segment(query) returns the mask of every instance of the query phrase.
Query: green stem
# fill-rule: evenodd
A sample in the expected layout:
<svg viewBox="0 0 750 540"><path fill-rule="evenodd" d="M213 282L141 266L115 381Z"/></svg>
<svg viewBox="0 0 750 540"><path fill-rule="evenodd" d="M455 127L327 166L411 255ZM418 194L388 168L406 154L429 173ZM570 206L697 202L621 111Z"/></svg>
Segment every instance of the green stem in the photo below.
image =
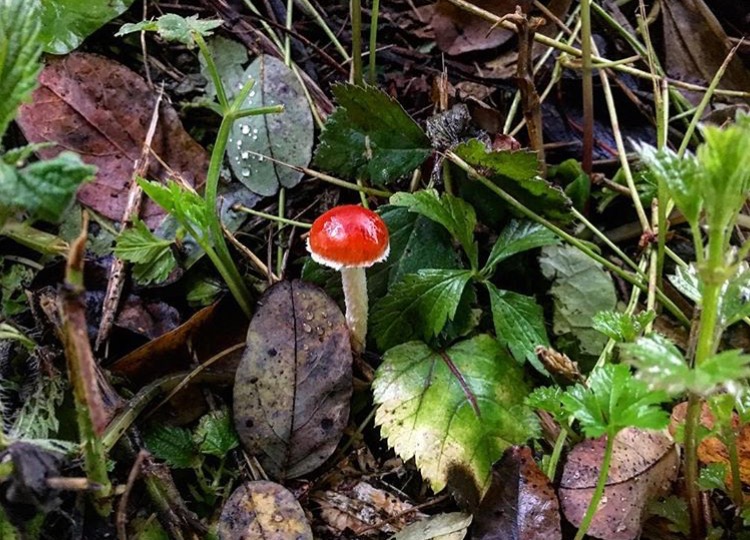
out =
<svg viewBox="0 0 750 540"><path fill-rule="evenodd" d="M615 433L611 433L607 435L606 446L596 486L587 510L577 532L574 540L582 540L588 530L597 510L605 489L607 479L614 447Z"/></svg>
<svg viewBox="0 0 750 540"><path fill-rule="evenodd" d="M370 38L369 43L369 83L375 85L377 80L376 77L376 62L377 36L378 26L379 8L380 0L373 0L372 4L371 13Z"/></svg>
<svg viewBox="0 0 750 540"><path fill-rule="evenodd" d="M732 477L732 486L731 491L733 502L738 510L743 508L744 501L740 468L740 462L738 452L738 434L730 425L729 429L730 433L725 442L729 455L729 460Z"/></svg>
<svg viewBox="0 0 750 540"><path fill-rule="evenodd" d="M684 432L684 438L685 468L684 473L686 494L691 526L691 538L697 540L703 537L703 529L702 508L698 483L697 428L700 420L701 404L700 397L693 393L689 393Z"/></svg>
<svg viewBox="0 0 750 540"><path fill-rule="evenodd" d="M591 17L591 0L581 0L581 46L582 62L583 134L583 146L582 167L585 173L590 175L592 171L593 153L593 119L594 113L592 70Z"/></svg>
<svg viewBox="0 0 750 540"><path fill-rule="evenodd" d="M563 427L558 435L548 464L547 473L548 478L553 482L556 475L556 471L568 433L567 429Z"/></svg>
<svg viewBox="0 0 750 540"><path fill-rule="evenodd" d="M354 85L363 86L362 48L362 35L361 37L362 25L361 0L350 0L351 21L352 29L352 81Z"/></svg>
<svg viewBox="0 0 750 540"><path fill-rule="evenodd" d="M283 258L284 252L281 242L281 236L284 225L280 220L284 218L285 212L286 196L285 198L286 191L284 187L280 187L278 195L278 216L279 220L277 224L277 247L276 274L280 276L282 275Z"/></svg>
<svg viewBox="0 0 750 540"><path fill-rule="evenodd" d="M220 77L219 72L214 61L211 53L202 35L194 31L193 36L206 63L206 66L215 88L218 100L224 115L229 110L229 103L226 92Z"/></svg>

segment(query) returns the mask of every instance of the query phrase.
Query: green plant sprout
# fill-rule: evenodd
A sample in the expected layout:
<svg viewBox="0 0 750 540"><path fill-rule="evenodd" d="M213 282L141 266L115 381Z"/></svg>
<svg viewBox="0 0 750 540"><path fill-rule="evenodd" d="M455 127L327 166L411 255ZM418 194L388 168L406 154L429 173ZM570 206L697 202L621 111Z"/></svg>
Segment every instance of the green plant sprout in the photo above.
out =
<svg viewBox="0 0 750 540"><path fill-rule="evenodd" d="M197 44L216 90L218 105L215 109L221 115L222 119L212 151L207 174L203 198L172 180L166 186L159 183L140 179L139 183L146 194L171 214L178 222L197 242L212 262L226 283L237 303L248 317L252 313L250 292L230 253L223 233L217 208L219 179L229 136L233 123L243 117L283 112L283 105L252 108L242 108L256 81L247 80L234 98L230 101L204 36L211 34L211 30L220 25L221 21L201 21L196 17L184 18L170 13L153 21L124 25L116 35L122 35L138 31L156 31L165 39L177 41L189 46Z"/></svg>

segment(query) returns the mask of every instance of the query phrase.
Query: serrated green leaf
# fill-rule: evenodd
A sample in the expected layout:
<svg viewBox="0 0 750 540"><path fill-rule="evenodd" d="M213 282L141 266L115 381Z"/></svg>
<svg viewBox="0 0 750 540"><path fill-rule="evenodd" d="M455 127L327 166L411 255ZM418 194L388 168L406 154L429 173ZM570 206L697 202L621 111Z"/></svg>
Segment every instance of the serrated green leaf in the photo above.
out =
<svg viewBox="0 0 750 540"><path fill-rule="evenodd" d="M284 113L248 116L234 122L229 138L227 149L227 158L235 177L251 191L263 196L275 195L280 187L293 188L300 182L303 174L297 167L308 167L311 158L314 136L313 118L305 92L294 71L280 60L270 55L259 55L242 74L242 82L252 79L255 83L241 107L245 109L283 104Z"/></svg>
<svg viewBox="0 0 750 540"><path fill-rule="evenodd" d="M194 468L198 463L198 453L190 430L183 428L171 426L157 426L144 433L144 439L147 447L156 457L165 461L173 468Z"/></svg>
<svg viewBox="0 0 750 540"><path fill-rule="evenodd" d="M490 298L493 321L497 339L508 348L515 359L522 363L527 361L541 373L547 375L547 371L539 360L535 352L536 347L540 345L549 346L549 342L545 328L543 311L533 298L509 291L496 289L490 282L486 283Z"/></svg>
<svg viewBox="0 0 750 540"><path fill-rule="evenodd" d="M339 106L328 118L314 157L314 163L324 169L346 177L367 179L376 184L386 184L410 173L421 165L431 152L430 142L422 130L395 100L375 87L342 84L332 87Z"/></svg>
<svg viewBox="0 0 750 540"><path fill-rule="evenodd" d="M554 299L553 329L556 335L571 337L577 342L581 352L593 356L598 356L608 339L593 328L593 318L598 312L615 309L617 299L612 279L602 266L577 249L571 246L548 246L543 248L539 261L542 273L548 279L552 280L551 293Z"/></svg>
<svg viewBox="0 0 750 540"><path fill-rule="evenodd" d="M671 495L663 499L656 500L649 503L648 510L649 514L659 516L667 520L669 523L668 527L670 531L681 533L687 537L690 532L690 518L688 510L687 503L684 498L675 495Z"/></svg>
<svg viewBox="0 0 750 540"><path fill-rule="evenodd" d="M502 261L516 254L529 250L549 245L557 244L559 240L551 231L539 224L529 221L512 220L501 232L481 273L488 276L494 273L496 265Z"/></svg>
<svg viewBox="0 0 750 540"><path fill-rule="evenodd" d="M2 270L0 273L0 315L7 318L23 312L28 309L28 299L25 293L24 289L31 281L33 277L33 273L30 268L18 263L12 263L3 258L0 258L0 267Z"/></svg>
<svg viewBox="0 0 750 540"><path fill-rule="evenodd" d="M479 140L473 139L455 147L454 153L473 167L478 169L494 183L525 206L539 214L563 223L571 221L572 217L570 212L571 202L562 190L538 176L538 162L535 153L526 151L489 151Z"/></svg>
<svg viewBox="0 0 750 540"><path fill-rule="evenodd" d="M32 218L56 222L72 202L79 185L92 179L97 168L84 164L76 154L69 152L63 152L52 159L33 163L18 171L0 162L0 208L27 211Z"/></svg>
<svg viewBox="0 0 750 540"><path fill-rule="evenodd" d="M721 490L727 493L727 488L725 481L727 470L726 464L722 463L709 463L700 469L699 473L698 484L700 491L709 491L715 489Z"/></svg>
<svg viewBox="0 0 750 540"><path fill-rule="evenodd" d="M156 32L167 41L175 41L183 44L191 48L195 45L194 35L209 36L213 34L213 30L219 27L224 23L220 20L200 20L197 15L186 17L171 13L160 16L155 20L124 24L115 35L120 36L135 32L146 31Z"/></svg>
<svg viewBox="0 0 750 540"><path fill-rule="evenodd" d="M701 284L695 266L691 264L687 267L679 266L675 267L675 274L668 275L668 279L677 290L688 298L697 303L702 299Z"/></svg>
<svg viewBox="0 0 750 540"><path fill-rule="evenodd" d="M473 269L478 266L478 255L477 246L474 237L474 230L476 226L476 215L472 206L463 200L448 193L440 194L435 190L430 189L420 191L415 193L399 192L390 197L390 204L397 206L405 206L412 212L421 214L445 227L459 242L467 255Z"/></svg>
<svg viewBox="0 0 750 540"><path fill-rule="evenodd" d="M559 386L551 386L549 387L536 387L530 395L526 398L525 403L532 408L549 412L560 425L568 425L570 416L563 406L561 399L563 391Z"/></svg>
<svg viewBox="0 0 750 540"><path fill-rule="evenodd" d="M184 188L175 181L170 180L165 184L138 178L138 182L145 194L175 218L180 224L192 233L200 234L199 242L207 237L210 226L210 219L207 213L205 202L197 193L189 189Z"/></svg>
<svg viewBox="0 0 750 540"><path fill-rule="evenodd" d="M37 83L37 77L42 67L39 60L42 50L39 38L40 26L38 9L40 4L35 0L0 0L0 52L0 111L0 140L13 119L20 104L28 98Z"/></svg>
<svg viewBox="0 0 750 540"><path fill-rule="evenodd" d="M750 355L743 355L741 350L725 351L710 357L699 365L690 368L681 353L673 343L659 334L653 334L639 339L635 343L622 346L630 362L639 369L638 377L648 383L650 387L666 391L671 395L678 395L686 391L706 396L716 391L724 383L745 378L750 376Z"/></svg>
<svg viewBox="0 0 750 540"><path fill-rule="evenodd" d="M428 340L439 334L445 326L447 321L454 318L465 287L472 277L472 272L464 270L426 269L406 276L390 290L388 294L373 306L371 319L372 325L372 333L379 348L385 350L409 340L417 338Z"/></svg>
<svg viewBox="0 0 750 540"><path fill-rule="evenodd" d="M390 287L402 280L405 275L416 272L423 268L444 269L461 268L461 258L453 247L451 237L445 228L425 216L411 212L406 208L387 205L379 207L378 211L388 228L390 239L390 254L387 260L372 267L367 271L367 281L370 298L383 298Z"/></svg>
<svg viewBox="0 0 750 540"><path fill-rule="evenodd" d="M231 450L239 445L239 440L234 428L228 409L220 409L209 413L203 416L200 420L194 434L193 439L198 448L201 453L222 458Z"/></svg>
<svg viewBox="0 0 750 540"><path fill-rule="evenodd" d="M125 12L132 4L134 0L41 0L41 10L40 19L42 23L41 37L45 52L59 55L66 54L77 48L83 43L84 39L113 19Z"/></svg>
<svg viewBox="0 0 750 540"><path fill-rule="evenodd" d="M626 313L609 310L597 313L593 319L593 328L613 340L619 343L626 343L634 341L648 324L653 321L656 315L654 311L646 311L634 316Z"/></svg>
<svg viewBox="0 0 750 540"><path fill-rule="evenodd" d="M56 414L65 396L66 382L62 377L53 377L41 376L35 383L34 391L25 399L9 433L12 438L35 439L48 439L57 433L59 428L59 421Z"/></svg>
<svg viewBox="0 0 750 540"><path fill-rule="evenodd" d="M733 277L729 279L721 296L721 317L723 325L728 326L737 322L750 314L750 271L746 263L742 263Z"/></svg>
<svg viewBox="0 0 750 540"><path fill-rule="evenodd" d="M626 427L633 427L641 429L663 429L668 424L669 414L657 405L667 400L667 395L663 392L651 390L646 383L635 378L626 364L607 364L593 369L587 380L587 386L578 384L566 390L560 397L562 403L567 412L579 421L587 437L596 438L606 433L613 436Z"/></svg>
<svg viewBox="0 0 750 540"><path fill-rule="evenodd" d="M410 342L386 351L373 383L373 395L377 408L375 421L390 444L403 459L415 458L417 466L436 492L442 490L450 480L451 473L459 471L462 479L473 481L477 491L473 495L481 495L488 486L492 464L507 446L522 443L538 431L535 415L522 403L528 392L521 369L490 336L480 335L438 353L420 342ZM472 493L463 492L464 497L471 498Z"/></svg>
<svg viewBox="0 0 750 540"><path fill-rule="evenodd" d="M114 250L114 254L126 261L133 263L133 275L137 282L141 284L159 283L165 281L172 270L176 267L177 263L171 248L172 241L164 240L156 237L141 220L136 219L132 227L120 233Z"/></svg>
<svg viewBox="0 0 750 540"><path fill-rule="evenodd" d="M645 143L635 145L635 149L638 153L642 161L649 169L658 182L664 183L670 196L683 214L689 223L696 223L700 214L703 202L701 194L700 176L701 172L697 161L694 156L688 154L681 158L674 152L668 148L657 149Z"/></svg>

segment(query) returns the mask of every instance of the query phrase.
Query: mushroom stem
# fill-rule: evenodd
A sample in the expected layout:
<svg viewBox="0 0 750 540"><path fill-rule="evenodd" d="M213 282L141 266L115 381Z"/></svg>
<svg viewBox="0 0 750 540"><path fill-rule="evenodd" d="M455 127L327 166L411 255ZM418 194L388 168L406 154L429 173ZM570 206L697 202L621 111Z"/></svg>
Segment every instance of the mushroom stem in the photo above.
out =
<svg viewBox="0 0 750 540"><path fill-rule="evenodd" d="M353 351L358 354L364 350L367 331L368 315L368 299L365 268L359 267L341 268L342 284L345 299L346 313L346 319L350 332L350 338Z"/></svg>

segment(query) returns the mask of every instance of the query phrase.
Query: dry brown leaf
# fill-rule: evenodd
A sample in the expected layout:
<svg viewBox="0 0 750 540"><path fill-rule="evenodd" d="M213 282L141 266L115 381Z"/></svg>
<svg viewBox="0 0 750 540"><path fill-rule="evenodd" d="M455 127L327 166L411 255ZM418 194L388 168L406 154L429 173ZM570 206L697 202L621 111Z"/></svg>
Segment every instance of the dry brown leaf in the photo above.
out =
<svg viewBox="0 0 750 540"><path fill-rule="evenodd" d="M703 0L663 0L661 4L665 49L666 69L670 76L683 81L707 85L711 81L731 50L726 34L717 19ZM747 90L750 86L750 74L736 55L730 62L721 80L720 89ZM692 98L698 100L703 96L693 93Z"/></svg>
<svg viewBox="0 0 750 540"><path fill-rule="evenodd" d="M540 470L533 458L530 447L513 446L507 449L501 459L493 467L491 484L488 491L474 515L472 538L478 540L499 540L503 539L532 540L543 538L547 540L562 539L559 501L547 476Z"/></svg>
<svg viewBox="0 0 750 540"><path fill-rule="evenodd" d="M649 501L667 492L678 473L679 457L673 441L663 433L628 428L617 435L605 491L587 535L607 540L631 540L640 536L642 523ZM577 444L570 453L566 462L558 494L565 517L575 526L580 525L595 489L606 444L606 438L602 437Z"/></svg>
<svg viewBox="0 0 750 540"><path fill-rule="evenodd" d="M39 86L32 95L32 102L22 106L16 120L30 143L55 142L54 146L38 151L39 156L46 159L53 157L63 150L71 150L79 153L85 162L99 167L95 181L82 186L78 193L78 200L111 220L122 220L135 161L140 155L157 95L139 75L122 65L99 55L77 52L64 57L50 57L39 78ZM188 135L172 105L162 103L158 127L151 148L174 172L170 174L153 158L148 172L151 179L164 179L178 175L190 185L203 184L208 165L208 158L204 149ZM141 216L152 229L164 216L162 209L148 200L141 211Z"/></svg>

